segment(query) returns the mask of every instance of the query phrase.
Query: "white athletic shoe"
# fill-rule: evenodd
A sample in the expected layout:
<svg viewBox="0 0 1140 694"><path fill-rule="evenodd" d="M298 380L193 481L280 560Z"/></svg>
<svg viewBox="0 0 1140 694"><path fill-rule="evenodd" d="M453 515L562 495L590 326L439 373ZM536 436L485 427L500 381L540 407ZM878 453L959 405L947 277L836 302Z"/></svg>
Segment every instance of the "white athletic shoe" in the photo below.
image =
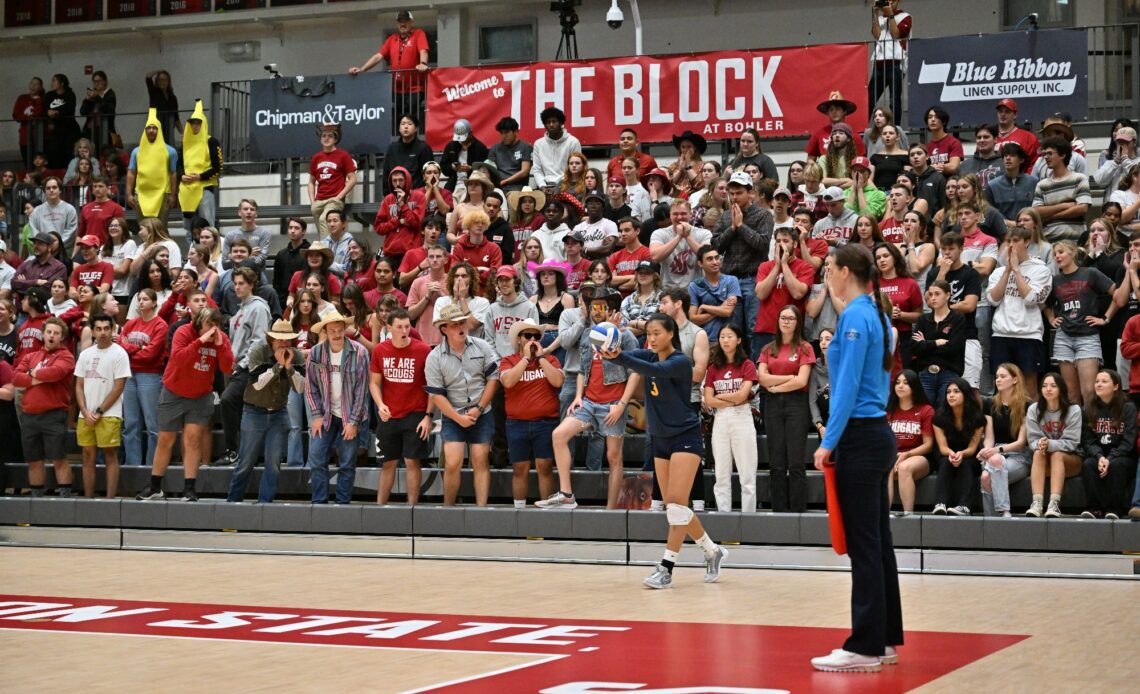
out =
<svg viewBox="0 0 1140 694"><path fill-rule="evenodd" d="M883 664L878 656L867 656L854 653L841 649L835 649L829 655L815 658L811 662L813 667L818 670L829 672L879 672Z"/></svg>
<svg viewBox="0 0 1140 694"><path fill-rule="evenodd" d="M654 589L665 589L672 588L672 574L662 564L657 564L653 573L643 579L643 584L648 587Z"/></svg>
<svg viewBox="0 0 1140 694"><path fill-rule="evenodd" d="M535 506L542 509L560 509L569 510L577 508L576 498L572 495L567 495L560 491L558 491L547 498L536 502Z"/></svg>
<svg viewBox="0 0 1140 694"><path fill-rule="evenodd" d="M721 545L718 545L716 552L706 557L706 573L704 579L704 583L714 583L718 581L720 577L721 565L723 561L729 554L728 550Z"/></svg>
<svg viewBox="0 0 1140 694"><path fill-rule="evenodd" d="M891 646L886 646L884 655L880 659L883 665L897 665L899 662L899 657L896 648Z"/></svg>

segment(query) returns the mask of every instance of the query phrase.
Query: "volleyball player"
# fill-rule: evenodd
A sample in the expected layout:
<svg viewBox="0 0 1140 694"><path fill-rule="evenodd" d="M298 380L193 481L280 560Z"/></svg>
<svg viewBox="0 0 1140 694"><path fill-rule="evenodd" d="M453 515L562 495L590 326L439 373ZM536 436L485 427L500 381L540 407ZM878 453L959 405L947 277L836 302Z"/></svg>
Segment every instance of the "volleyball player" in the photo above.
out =
<svg viewBox="0 0 1140 694"><path fill-rule="evenodd" d="M692 381L692 364L681 349L680 335L675 321L665 314L655 313L646 324L646 343L648 348L623 353L619 346L601 355L645 377L647 425L652 442L655 468L666 507L666 516L669 526L666 551L661 562L643 582L648 588L661 589L672 587L672 573L686 535L691 536L704 552L706 563L705 583L719 580L721 564L729 552L712 541L688 504L690 490L704 450L699 415L689 404Z"/></svg>
<svg viewBox="0 0 1140 694"><path fill-rule="evenodd" d="M836 672L878 672L883 664L897 664L896 647L904 642L897 568L889 522L886 478L896 459L896 440L886 420L886 407L893 363L891 331L884 313L878 308L879 276L870 251L858 243L836 248L829 290L847 302L827 354L832 387L829 423L814 457L815 468L822 471L833 450L836 454L835 473L838 497L852 571L852 633L841 648L811 660L815 669Z"/></svg>

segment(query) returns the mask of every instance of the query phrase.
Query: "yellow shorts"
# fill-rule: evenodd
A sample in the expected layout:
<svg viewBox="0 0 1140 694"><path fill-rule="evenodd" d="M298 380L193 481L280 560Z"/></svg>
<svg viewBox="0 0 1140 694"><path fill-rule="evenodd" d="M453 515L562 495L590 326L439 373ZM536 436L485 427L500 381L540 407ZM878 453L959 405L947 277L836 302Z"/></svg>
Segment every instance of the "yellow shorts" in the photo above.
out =
<svg viewBox="0 0 1140 694"><path fill-rule="evenodd" d="M78 444L82 447L117 448L121 445L121 434L122 422L121 418L103 416L93 425L89 425L84 418L80 417L77 421L76 431Z"/></svg>

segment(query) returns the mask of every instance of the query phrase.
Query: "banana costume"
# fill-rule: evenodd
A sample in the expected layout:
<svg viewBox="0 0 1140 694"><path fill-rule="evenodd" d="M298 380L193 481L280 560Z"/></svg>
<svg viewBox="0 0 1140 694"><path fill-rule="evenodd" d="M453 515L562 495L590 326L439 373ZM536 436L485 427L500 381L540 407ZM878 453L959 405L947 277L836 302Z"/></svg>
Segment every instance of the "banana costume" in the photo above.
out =
<svg viewBox="0 0 1140 694"><path fill-rule="evenodd" d="M136 157L137 171L135 189L141 217L159 217L164 199L170 191L170 167L169 152L163 138L161 126L156 114L156 109L150 108ZM146 136L145 128L152 126L159 129L154 142L150 142Z"/></svg>
<svg viewBox="0 0 1140 694"><path fill-rule="evenodd" d="M199 174L211 168L211 154L209 148L209 138L208 125L201 100L197 100L193 114L188 120L184 128L182 157L185 174ZM179 186L178 197L182 211L192 211L197 210L203 196L203 189L217 184L217 175L210 179L205 179L188 183L184 182ZM194 134L189 120L200 120L202 124L198 134Z"/></svg>

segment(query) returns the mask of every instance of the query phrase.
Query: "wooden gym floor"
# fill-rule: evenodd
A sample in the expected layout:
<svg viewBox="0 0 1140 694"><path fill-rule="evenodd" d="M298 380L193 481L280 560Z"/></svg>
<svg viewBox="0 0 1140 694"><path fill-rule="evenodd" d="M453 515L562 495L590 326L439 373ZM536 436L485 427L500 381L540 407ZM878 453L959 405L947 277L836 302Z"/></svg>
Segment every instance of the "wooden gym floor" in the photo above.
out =
<svg viewBox="0 0 1140 694"><path fill-rule="evenodd" d="M840 646L848 623L849 573L726 569L719 585L703 585L701 569L678 567L674 590L654 592L640 586L647 567L22 548L0 548L0 602L29 599L109 605L135 600L202 616L228 609L308 615L384 613L372 622L420 619L414 624L499 622L519 628L569 624L567 640L534 640L532 644L573 643L573 647L489 645L491 636L432 645L401 640L304 643L305 636L284 644L199 630L191 640L124 627L114 618L77 626L86 632L59 630L50 618L13 621L0 603L0 688L7 692L233 691L423 691L451 683L450 691L667 691L751 691L744 687L797 691L988 691L1133 692L1140 678L1136 646L1140 620L1140 584L1133 581L910 575L900 576L909 645L900 649L902 663L879 674L815 674L806 659ZM635 643L632 633L654 634ZM145 616L137 624L167 618Z"/></svg>

